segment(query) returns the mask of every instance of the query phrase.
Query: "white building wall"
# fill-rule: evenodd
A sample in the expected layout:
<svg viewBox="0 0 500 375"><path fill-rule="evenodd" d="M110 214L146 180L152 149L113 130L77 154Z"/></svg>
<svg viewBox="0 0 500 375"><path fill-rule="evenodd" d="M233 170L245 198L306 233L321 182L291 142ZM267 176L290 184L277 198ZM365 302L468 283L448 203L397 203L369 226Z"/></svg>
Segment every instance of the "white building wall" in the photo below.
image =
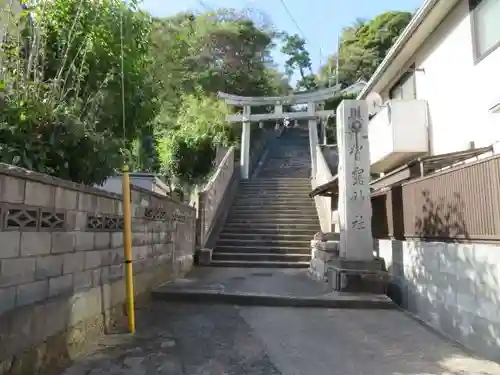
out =
<svg viewBox="0 0 500 375"><path fill-rule="evenodd" d="M479 354L500 362L500 246L491 244L467 244L413 241L378 240L378 255L384 258L392 279L389 295L405 309L453 340L458 342Z"/></svg>
<svg viewBox="0 0 500 375"><path fill-rule="evenodd" d="M500 47L478 63L474 62L471 21L467 0L462 0L458 4L417 51L407 65L416 64L415 77L417 99L424 99L428 101L429 108L430 142L432 154L439 154L467 149L472 140L476 147L488 146L496 141L500 141L500 115L491 113L489 109L500 100ZM382 93L383 99L388 99L389 86Z"/></svg>

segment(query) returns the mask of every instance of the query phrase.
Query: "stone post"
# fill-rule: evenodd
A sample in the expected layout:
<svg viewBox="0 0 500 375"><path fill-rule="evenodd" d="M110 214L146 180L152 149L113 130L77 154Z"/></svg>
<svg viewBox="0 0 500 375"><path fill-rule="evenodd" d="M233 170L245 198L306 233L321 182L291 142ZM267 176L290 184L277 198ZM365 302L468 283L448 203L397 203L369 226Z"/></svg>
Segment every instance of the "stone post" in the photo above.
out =
<svg viewBox="0 0 500 375"><path fill-rule="evenodd" d="M366 101L344 100L337 109L337 138L339 154L338 175L339 194L338 198L339 256L328 261L328 281L334 290L340 291L385 294L388 276L383 259L375 258L373 254L374 248L371 227L372 212L370 188L370 159L368 137L368 116L367 105Z"/></svg>
<svg viewBox="0 0 500 375"><path fill-rule="evenodd" d="M249 155L250 147L250 133L251 135L250 128L251 124L249 119L251 112L251 107L245 105L243 115L245 116L245 120L242 125L241 149L240 166L241 174L241 178L245 180L249 178L249 171L250 159Z"/></svg>
<svg viewBox="0 0 500 375"><path fill-rule="evenodd" d="M313 116L314 117L308 120L309 138L310 145L311 163L311 173L313 178L316 178L316 168L317 166L316 149L318 145L317 122L316 116L316 106L314 102L309 102L307 105L307 111L309 116Z"/></svg>
<svg viewBox="0 0 500 375"><path fill-rule="evenodd" d="M373 241L371 229L371 221L372 211L370 195L370 160L368 136L368 116L366 101L344 100L337 109L337 138L339 153L338 178L339 188L339 203L338 210L340 229L340 256L345 259L360 260L373 260Z"/></svg>

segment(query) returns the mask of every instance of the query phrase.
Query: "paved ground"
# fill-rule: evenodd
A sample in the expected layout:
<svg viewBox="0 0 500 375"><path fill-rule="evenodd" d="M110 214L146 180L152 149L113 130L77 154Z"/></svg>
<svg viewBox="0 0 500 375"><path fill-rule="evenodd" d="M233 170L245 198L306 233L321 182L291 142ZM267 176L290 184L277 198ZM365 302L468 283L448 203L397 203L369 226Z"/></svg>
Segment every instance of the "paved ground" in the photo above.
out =
<svg viewBox="0 0 500 375"><path fill-rule="evenodd" d="M444 341L399 311L250 307L170 304L162 302L157 302L138 312L138 333L134 336L109 336L102 340L92 353L76 362L61 375L281 375L466 375L471 374L500 375L500 365L468 356L459 349Z"/></svg>

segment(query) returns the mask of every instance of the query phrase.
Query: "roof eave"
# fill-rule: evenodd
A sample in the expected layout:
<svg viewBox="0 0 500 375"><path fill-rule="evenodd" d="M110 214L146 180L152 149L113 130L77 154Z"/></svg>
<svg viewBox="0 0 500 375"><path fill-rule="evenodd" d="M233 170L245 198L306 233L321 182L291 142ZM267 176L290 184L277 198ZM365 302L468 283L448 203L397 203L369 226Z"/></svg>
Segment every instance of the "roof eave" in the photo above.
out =
<svg viewBox="0 0 500 375"><path fill-rule="evenodd" d="M357 99L363 99L370 93L387 70L412 36L433 9L441 0L426 0L422 6L415 14L394 44L390 49L382 62L378 67L358 96Z"/></svg>

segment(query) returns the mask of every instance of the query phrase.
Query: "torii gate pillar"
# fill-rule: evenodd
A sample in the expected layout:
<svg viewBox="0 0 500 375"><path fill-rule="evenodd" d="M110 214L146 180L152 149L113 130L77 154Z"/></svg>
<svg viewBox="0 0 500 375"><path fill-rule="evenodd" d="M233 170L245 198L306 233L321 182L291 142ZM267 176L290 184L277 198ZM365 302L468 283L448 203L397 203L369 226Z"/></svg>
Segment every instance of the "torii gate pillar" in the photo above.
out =
<svg viewBox="0 0 500 375"><path fill-rule="evenodd" d="M246 121L243 121L242 126L241 148L240 165L241 178L245 180L249 178L250 158L249 151L250 153L250 145L251 125L250 121L251 107L245 105L243 115Z"/></svg>
<svg viewBox="0 0 500 375"><path fill-rule="evenodd" d="M311 177L316 179L317 161L316 149L318 145L318 141L317 122L316 118L312 118L314 119L309 119L308 123L309 137L310 142L311 168ZM316 112L316 102L309 102L307 105L307 112L312 116L314 116Z"/></svg>

